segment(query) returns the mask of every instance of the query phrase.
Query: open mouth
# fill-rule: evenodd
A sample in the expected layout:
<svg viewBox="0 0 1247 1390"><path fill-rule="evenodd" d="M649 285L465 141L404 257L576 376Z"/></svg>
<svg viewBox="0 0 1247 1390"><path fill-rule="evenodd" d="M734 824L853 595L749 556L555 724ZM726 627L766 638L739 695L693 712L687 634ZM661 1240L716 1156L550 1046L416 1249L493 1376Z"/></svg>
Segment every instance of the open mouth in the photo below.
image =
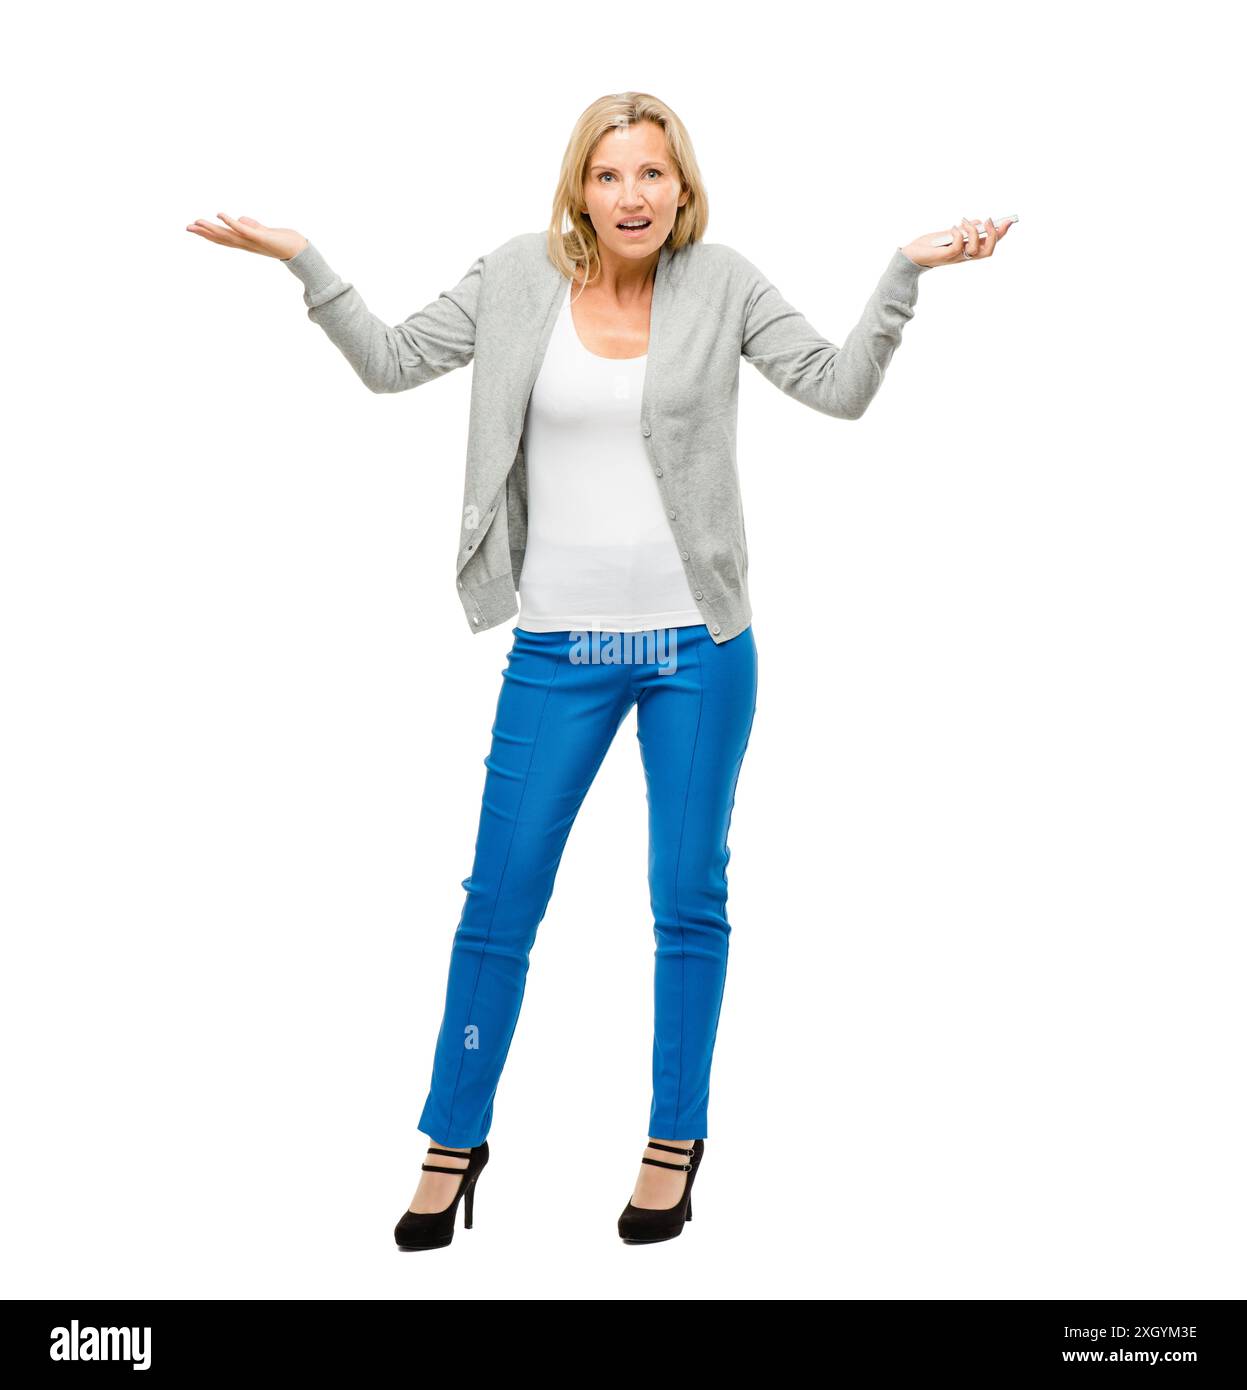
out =
<svg viewBox="0 0 1247 1390"><path fill-rule="evenodd" d="M617 228L622 231L635 233L647 230L651 224L650 219L640 218L628 219L617 223Z"/></svg>

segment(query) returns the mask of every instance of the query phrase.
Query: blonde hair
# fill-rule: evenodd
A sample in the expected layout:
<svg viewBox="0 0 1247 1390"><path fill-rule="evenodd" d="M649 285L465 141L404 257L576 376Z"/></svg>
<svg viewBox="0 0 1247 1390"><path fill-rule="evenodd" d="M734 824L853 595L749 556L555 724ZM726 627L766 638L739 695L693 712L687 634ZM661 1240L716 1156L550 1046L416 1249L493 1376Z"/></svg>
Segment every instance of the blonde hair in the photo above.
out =
<svg viewBox="0 0 1247 1390"><path fill-rule="evenodd" d="M690 190L685 204L677 209L674 225L668 239L673 251L703 237L708 220L708 200L690 138L682 121L664 102L647 93L631 91L603 96L591 104L577 119L564 153L547 236L549 258L562 274L573 280L576 270L583 270L586 283L596 277L600 263L597 235L584 204L583 189L590 157L599 140L611 130L649 121L664 129L667 147L684 189Z"/></svg>

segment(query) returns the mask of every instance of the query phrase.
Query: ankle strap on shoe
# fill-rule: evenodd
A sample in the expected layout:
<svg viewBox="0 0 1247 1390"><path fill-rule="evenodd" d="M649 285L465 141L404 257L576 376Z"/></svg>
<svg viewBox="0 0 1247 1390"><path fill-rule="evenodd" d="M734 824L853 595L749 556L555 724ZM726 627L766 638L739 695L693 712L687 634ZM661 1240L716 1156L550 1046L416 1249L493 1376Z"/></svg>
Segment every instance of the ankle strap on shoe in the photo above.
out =
<svg viewBox="0 0 1247 1390"><path fill-rule="evenodd" d="M422 1163L422 1171L429 1171L455 1175L461 1175L466 1172L467 1168L460 1168ZM471 1155L448 1149L430 1146L427 1152L431 1155L445 1155L465 1159L471 1162Z"/></svg>
<svg viewBox="0 0 1247 1390"><path fill-rule="evenodd" d="M678 1171L691 1171L692 1167L691 1163L678 1164L655 1159L646 1156L642 1158L642 1163ZM647 1147L653 1148L663 1151L683 1155L690 1158L694 1155L695 1149L678 1147L652 1141Z"/></svg>

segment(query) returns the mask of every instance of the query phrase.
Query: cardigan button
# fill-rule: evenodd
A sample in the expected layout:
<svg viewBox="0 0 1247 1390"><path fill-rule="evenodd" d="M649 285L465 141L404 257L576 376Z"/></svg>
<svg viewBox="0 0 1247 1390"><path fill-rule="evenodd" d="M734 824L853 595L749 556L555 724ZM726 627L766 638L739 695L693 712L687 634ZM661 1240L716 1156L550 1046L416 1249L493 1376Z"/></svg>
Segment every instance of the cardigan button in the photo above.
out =
<svg viewBox="0 0 1247 1390"><path fill-rule="evenodd" d="M651 433L650 425L646 424L642 426L642 432L644 436L649 437Z"/></svg>
<svg viewBox="0 0 1247 1390"><path fill-rule="evenodd" d="M674 519L677 513L673 510L669 509L668 512L668 516Z"/></svg>
<svg viewBox="0 0 1247 1390"><path fill-rule="evenodd" d="M694 594L695 598L700 600L703 596L702 591L698 590Z"/></svg>
<svg viewBox="0 0 1247 1390"><path fill-rule="evenodd" d="M721 630L720 626L716 624L712 628L712 633L718 635Z"/></svg>
<svg viewBox="0 0 1247 1390"><path fill-rule="evenodd" d="M681 551L681 558L684 560L688 560L690 557L689 552L685 551Z"/></svg>
<svg viewBox="0 0 1247 1390"><path fill-rule="evenodd" d="M657 467L655 471L657 476L663 476L663 471L661 467Z"/></svg>

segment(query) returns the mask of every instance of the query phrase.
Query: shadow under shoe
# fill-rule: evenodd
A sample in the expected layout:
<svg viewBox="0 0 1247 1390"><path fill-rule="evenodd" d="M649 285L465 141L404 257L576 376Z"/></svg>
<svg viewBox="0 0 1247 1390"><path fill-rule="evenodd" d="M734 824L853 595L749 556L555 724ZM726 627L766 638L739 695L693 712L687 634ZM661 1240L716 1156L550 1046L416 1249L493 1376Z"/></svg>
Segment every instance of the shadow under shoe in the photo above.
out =
<svg viewBox="0 0 1247 1390"><path fill-rule="evenodd" d="M685 1188L680 1200L670 1208L656 1209L636 1207L630 1199L619 1219L618 1226L620 1238L627 1244L640 1244L664 1241L681 1235L685 1222L692 1219L691 1195L693 1186L704 1151L704 1139L697 1139L690 1149L652 1142L645 1147L685 1156L686 1162L674 1163L648 1157L642 1157L642 1163L687 1172Z"/></svg>
<svg viewBox="0 0 1247 1390"><path fill-rule="evenodd" d="M481 1173L489 1160L489 1147L487 1141L467 1152L429 1146L428 1154L468 1159L467 1167L462 1168L422 1163L422 1170L460 1175L462 1179L451 1203L442 1211L427 1213L405 1212L393 1231L399 1251L409 1251L439 1248L449 1245L453 1238L460 1199L464 1202L464 1229L471 1229L473 1225L475 1187Z"/></svg>

